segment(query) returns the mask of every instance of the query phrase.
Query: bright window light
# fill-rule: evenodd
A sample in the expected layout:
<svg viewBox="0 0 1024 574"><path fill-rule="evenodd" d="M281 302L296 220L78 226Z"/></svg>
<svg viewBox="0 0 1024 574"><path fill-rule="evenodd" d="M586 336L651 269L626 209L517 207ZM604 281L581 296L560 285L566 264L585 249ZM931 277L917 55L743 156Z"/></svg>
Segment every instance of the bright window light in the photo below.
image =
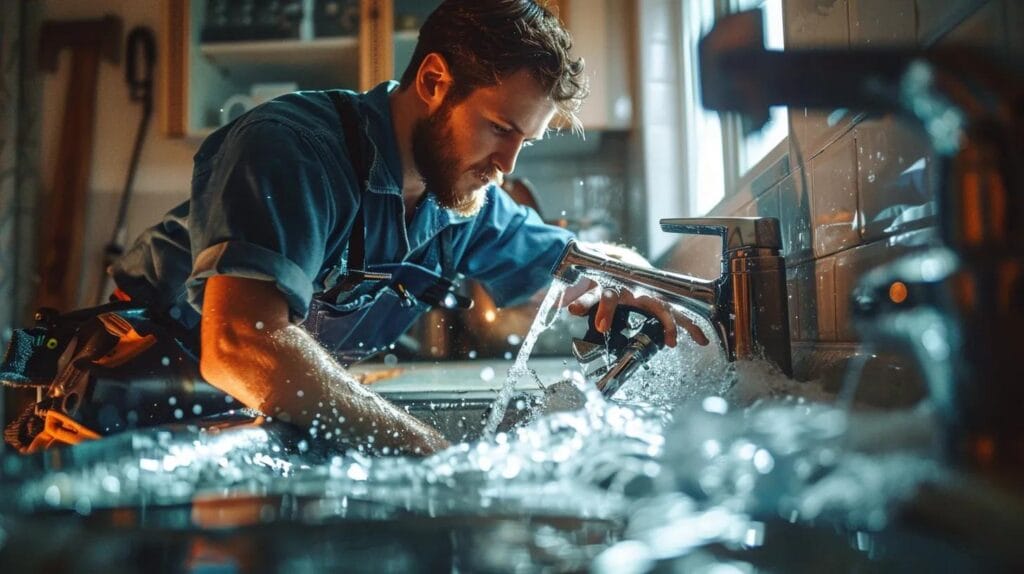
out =
<svg viewBox="0 0 1024 574"><path fill-rule="evenodd" d="M715 15L715 0L697 0L683 3L682 23L685 79L684 86L684 102L687 164L688 168L687 181L689 188L689 212L694 215L705 215L724 197L725 185L722 131L718 113L704 109L700 102L700 75L697 45L700 39L713 26Z"/></svg>
<svg viewBox="0 0 1024 574"><path fill-rule="evenodd" d="M770 121L760 130L745 137L741 149L739 161L740 175L744 174L752 168L788 136L788 117L787 108L783 106L777 106L770 109ZM761 6L764 16L766 47L771 50L784 50L784 36L782 0L766 0Z"/></svg>

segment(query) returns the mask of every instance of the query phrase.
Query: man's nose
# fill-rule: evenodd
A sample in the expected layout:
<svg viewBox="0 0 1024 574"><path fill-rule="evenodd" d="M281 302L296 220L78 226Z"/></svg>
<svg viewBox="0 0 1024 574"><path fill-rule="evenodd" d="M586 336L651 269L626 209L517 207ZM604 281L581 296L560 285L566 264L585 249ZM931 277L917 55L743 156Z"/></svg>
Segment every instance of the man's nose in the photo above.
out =
<svg viewBox="0 0 1024 574"><path fill-rule="evenodd" d="M514 170L519 154L522 148L521 141L517 140L505 143L500 149L496 151L492 157L492 161L497 168L505 174L511 174Z"/></svg>

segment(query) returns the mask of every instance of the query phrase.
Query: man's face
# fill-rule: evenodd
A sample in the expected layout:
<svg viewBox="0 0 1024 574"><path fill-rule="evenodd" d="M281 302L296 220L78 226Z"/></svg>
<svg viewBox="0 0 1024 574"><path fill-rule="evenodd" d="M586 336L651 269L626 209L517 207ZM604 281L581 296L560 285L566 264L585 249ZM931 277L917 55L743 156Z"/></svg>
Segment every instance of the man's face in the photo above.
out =
<svg viewBox="0 0 1024 574"><path fill-rule="evenodd" d="M556 111L554 103L527 72L521 71L511 75L498 85L477 89L463 100L453 105L448 97L429 117L419 120L413 129L413 157L418 171L425 181L428 192L433 193L440 205L462 215L475 215L483 205L486 188L497 181L500 175L512 172L521 149L542 137Z"/></svg>

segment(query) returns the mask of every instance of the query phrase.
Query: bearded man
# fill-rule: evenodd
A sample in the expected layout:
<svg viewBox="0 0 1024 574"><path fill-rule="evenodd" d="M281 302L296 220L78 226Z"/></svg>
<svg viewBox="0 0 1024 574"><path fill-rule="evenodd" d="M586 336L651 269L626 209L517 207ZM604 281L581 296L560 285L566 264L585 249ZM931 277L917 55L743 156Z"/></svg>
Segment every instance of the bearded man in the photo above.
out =
<svg viewBox="0 0 1024 574"><path fill-rule="evenodd" d="M247 406L305 428L326 408L339 422L347 441L365 441L393 452L428 453L447 446L443 436L358 383L342 366L390 345L425 309L458 299L447 289L457 273L481 281L499 305L520 303L548 284L552 268L572 234L543 223L533 211L517 205L495 184L514 169L521 148L541 139L557 114L571 125L586 90L581 60L570 57L571 39L554 15L533 0L447 0L425 21L411 62L399 83L387 82L363 94L336 90L291 93L259 106L208 137L196 153L191 198L146 232L112 270L120 295L162 310L190 330L199 329L199 362L202 378ZM605 324L622 293L590 294L569 310L580 313L600 299ZM675 345L676 323L663 305L641 300L664 320L668 344Z"/></svg>

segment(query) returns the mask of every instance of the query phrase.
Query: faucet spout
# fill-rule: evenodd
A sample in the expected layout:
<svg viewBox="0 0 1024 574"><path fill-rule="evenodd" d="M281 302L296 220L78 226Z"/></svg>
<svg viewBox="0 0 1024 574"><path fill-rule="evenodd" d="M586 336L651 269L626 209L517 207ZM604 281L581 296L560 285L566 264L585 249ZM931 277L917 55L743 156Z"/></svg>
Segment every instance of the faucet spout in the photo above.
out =
<svg viewBox="0 0 1024 574"><path fill-rule="evenodd" d="M640 285L653 291L673 303L679 304L709 321L713 319L717 295L715 282L692 277L658 269L632 265L609 257L595 250L588 248L576 241L570 240L553 272L554 276L567 283L576 283L582 275L598 275L625 283Z"/></svg>
<svg viewBox="0 0 1024 574"><path fill-rule="evenodd" d="M671 232L719 235L723 237L722 273L718 279L706 280L659 269L628 264L571 240L552 272L555 277L571 285L584 276L615 281L648 289L665 300L706 321L715 331L728 360L763 358L770 360L787 375L792 375L784 260L779 254L781 239L777 218L704 218L700 219L666 219L661 222L663 230Z"/></svg>

